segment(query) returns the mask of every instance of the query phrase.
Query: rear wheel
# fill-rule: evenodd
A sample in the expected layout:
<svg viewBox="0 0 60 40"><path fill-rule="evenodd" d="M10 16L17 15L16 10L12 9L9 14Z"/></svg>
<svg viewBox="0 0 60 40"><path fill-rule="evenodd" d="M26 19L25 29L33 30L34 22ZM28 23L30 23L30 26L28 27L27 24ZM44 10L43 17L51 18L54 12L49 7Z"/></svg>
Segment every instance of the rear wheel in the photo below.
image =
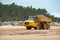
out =
<svg viewBox="0 0 60 40"><path fill-rule="evenodd" d="M42 22L40 25L40 29L43 29L44 31L44 24Z"/></svg>
<svg viewBox="0 0 60 40"><path fill-rule="evenodd" d="M47 29L50 29L50 25L47 25Z"/></svg>
<svg viewBox="0 0 60 40"><path fill-rule="evenodd" d="M41 30L41 27L37 28L40 30Z"/></svg>
<svg viewBox="0 0 60 40"><path fill-rule="evenodd" d="M27 27L26 26L27 30L31 30L31 27Z"/></svg>
<svg viewBox="0 0 60 40"><path fill-rule="evenodd" d="M37 27L34 27L35 30L37 30Z"/></svg>

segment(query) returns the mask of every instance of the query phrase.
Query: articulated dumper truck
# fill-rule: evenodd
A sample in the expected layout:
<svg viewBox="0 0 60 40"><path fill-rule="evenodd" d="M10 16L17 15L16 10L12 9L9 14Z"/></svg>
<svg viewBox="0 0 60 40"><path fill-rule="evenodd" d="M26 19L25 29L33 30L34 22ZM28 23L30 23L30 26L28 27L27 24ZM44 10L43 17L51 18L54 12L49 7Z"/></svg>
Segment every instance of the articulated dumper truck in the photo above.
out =
<svg viewBox="0 0 60 40"><path fill-rule="evenodd" d="M35 16L29 16L27 21L26 19L23 24L26 28L27 30L31 30L31 28L38 29L50 29L50 24L48 24L52 22L52 19L47 17L43 15L37 15Z"/></svg>

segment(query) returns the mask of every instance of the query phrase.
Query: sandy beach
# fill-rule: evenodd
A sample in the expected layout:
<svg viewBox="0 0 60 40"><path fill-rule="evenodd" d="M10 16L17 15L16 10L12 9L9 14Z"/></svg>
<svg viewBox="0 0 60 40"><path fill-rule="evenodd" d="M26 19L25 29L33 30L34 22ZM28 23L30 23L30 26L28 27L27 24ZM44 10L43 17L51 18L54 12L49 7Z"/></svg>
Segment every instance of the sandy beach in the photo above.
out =
<svg viewBox="0 0 60 40"><path fill-rule="evenodd" d="M48 30L33 30L35 29L29 30L25 30L27 29L23 26L12 26L8 25L10 26L0 26L0 40L60 40L60 26L50 26L52 27Z"/></svg>

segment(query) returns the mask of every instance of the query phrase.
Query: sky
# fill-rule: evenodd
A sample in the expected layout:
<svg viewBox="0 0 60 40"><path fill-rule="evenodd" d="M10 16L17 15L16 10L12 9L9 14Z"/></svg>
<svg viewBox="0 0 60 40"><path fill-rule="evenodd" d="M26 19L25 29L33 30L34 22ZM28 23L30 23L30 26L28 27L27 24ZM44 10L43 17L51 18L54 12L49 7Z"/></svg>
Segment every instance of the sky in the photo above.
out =
<svg viewBox="0 0 60 40"><path fill-rule="evenodd" d="M49 13L52 15L54 15L56 17L60 17L60 0L0 0L0 2L2 2L4 4L10 4L14 2L16 5L20 5L25 7L30 6L32 6L34 8L45 8L48 12Z"/></svg>

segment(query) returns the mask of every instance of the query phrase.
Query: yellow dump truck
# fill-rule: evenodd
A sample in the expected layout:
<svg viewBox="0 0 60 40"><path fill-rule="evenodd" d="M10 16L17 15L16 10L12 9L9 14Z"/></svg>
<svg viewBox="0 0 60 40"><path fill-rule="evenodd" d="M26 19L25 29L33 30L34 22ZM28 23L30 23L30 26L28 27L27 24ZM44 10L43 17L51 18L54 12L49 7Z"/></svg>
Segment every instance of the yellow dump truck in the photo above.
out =
<svg viewBox="0 0 60 40"><path fill-rule="evenodd" d="M27 21L26 19L23 24L29 31L31 28L38 29L50 29L50 27L49 23L53 22L52 21L52 19L47 17L43 15L38 15L34 16L29 16Z"/></svg>

